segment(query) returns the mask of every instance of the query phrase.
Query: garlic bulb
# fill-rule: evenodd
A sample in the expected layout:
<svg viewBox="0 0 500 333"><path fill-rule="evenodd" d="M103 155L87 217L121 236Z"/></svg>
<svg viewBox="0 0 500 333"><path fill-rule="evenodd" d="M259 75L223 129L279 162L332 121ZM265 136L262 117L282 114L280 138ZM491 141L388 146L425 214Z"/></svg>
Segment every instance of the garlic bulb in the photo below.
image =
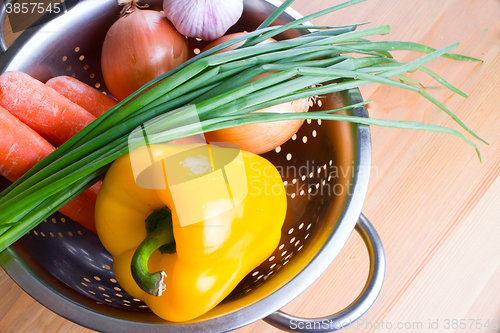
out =
<svg viewBox="0 0 500 333"><path fill-rule="evenodd" d="M214 40L224 35L227 30L238 21L242 14L243 8L243 0L164 0L163 5L163 9L165 14L179 32L186 36L200 38L207 41Z"/></svg>

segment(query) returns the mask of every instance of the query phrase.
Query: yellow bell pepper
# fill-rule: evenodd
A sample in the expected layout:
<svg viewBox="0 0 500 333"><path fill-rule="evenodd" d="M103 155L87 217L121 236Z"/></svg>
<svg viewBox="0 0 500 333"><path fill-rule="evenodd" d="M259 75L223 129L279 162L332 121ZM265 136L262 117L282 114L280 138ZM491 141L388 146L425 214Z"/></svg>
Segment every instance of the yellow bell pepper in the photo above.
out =
<svg viewBox="0 0 500 333"><path fill-rule="evenodd" d="M280 174L272 164L263 157L241 150L242 159L233 161L236 166L242 161L244 166L243 182L237 185L247 186L247 192L228 209L228 198L223 193L222 188L231 193L239 190L227 182L220 186L221 176L214 171L223 167L212 160L208 170L199 167L207 164L207 157L196 153L196 148L191 155L184 153L174 174L180 177L208 177L210 181L197 191L182 191L182 184L164 173L165 186L161 189L148 189L138 186L131 161L133 155L125 155L114 162L105 177L97 199L96 210L96 227L100 240L113 257L114 272L119 283L130 295L146 302L152 311L163 319L176 322L191 320L207 312L223 300L251 270L268 258L278 245L286 211L286 194ZM186 145L163 144L148 146L149 151L165 169L163 157L171 156L178 152L187 151ZM211 158L225 149L210 145L208 151ZM196 219L197 216L206 216L204 220L183 222L182 219ZM211 198L203 197L202 193L209 193ZM225 177L231 172L227 171Z"/></svg>

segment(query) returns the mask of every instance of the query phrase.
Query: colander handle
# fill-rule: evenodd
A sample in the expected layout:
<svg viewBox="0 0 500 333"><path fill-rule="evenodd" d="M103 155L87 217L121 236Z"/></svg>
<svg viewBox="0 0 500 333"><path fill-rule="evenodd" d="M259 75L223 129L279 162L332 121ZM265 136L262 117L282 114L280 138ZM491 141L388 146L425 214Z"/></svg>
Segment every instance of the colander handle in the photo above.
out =
<svg viewBox="0 0 500 333"><path fill-rule="evenodd" d="M330 332L339 330L350 325L362 316L374 303L382 287L385 274L386 266L385 256L382 243L374 227L362 213L356 225L356 230L362 238L369 252L370 264L370 270L368 279L361 294L346 308L332 315L318 318L303 318L294 316L280 311L275 312L264 319L269 324L284 331L291 332L312 332L316 333L323 332Z"/></svg>

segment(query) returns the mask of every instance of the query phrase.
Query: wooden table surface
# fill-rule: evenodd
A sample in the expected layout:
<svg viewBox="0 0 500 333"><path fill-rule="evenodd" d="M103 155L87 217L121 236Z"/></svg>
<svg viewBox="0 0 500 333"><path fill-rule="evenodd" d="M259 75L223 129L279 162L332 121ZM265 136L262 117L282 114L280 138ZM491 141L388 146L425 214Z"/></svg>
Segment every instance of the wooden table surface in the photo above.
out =
<svg viewBox="0 0 500 333"><path fill-rule="evenodd" d="M390 35L376 37L371 40L408 40L422 43L438 48L457 42L461 43L456 52L483 59L485 63L463 62L440 59L433 61L430 67L469 95L468 100L444 89L427 89L431 94L443 102L491 145L479 144L484 162L479 162L474 150L458 138L438 133L372 127L373 158L371 180L363 211L376 227L384 244L387 261L387 272L382 292L374 305L358 322L347 328L347 332L500 332L500 112L496 109L500 103L500 0L370 0L364 3L314 20L316 24L345 24L370 21L372 26L390 24L392 31ZM305 317L319 317L338 311L353 301L363 287L368 271L368 255L359 237L354 233L340 255L323 276L283 310ZM27 295L0 269L0 332L90 332L89 330L69 322L41 306ZM448 116L417 94L392 87L373 85L362 88L363 98L374 101L369 107L370 116L378 118L420 121L458 128ZM292 6L303 15L339 2L331 0L297 0ZM238 333L278 331L262 321L237 330ZM395 52L400 61L412 60L415 56L407 52ZM412 77L421 79L424 85L437 85L425 76L415 73ZM9 40L16 36L8 35Z"/></svg>

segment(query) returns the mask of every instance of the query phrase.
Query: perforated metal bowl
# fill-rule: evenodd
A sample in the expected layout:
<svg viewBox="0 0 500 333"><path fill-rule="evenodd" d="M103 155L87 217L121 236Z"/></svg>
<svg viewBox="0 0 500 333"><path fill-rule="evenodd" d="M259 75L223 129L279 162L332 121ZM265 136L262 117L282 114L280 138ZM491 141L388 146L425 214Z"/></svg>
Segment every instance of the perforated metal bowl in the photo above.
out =
<svg viewBox="0 0 500 333"><path fill-rule="evenodd" d="M385 261L381 243L373 227L360 213L367 190L371 158L369 127L340 122L308 120L288 142L265 155L282 173L288 196L288 211L279 246L268 259L252 271L222 303L205 315L187 323L169 323L155 316L143 302L128 295L114 278L112 258L95 235L59 213L54 214L0 255L0 263L8 274L27 292L38 301L58 314L86 327L104 332L214 332L229 331L263 318L271 324L284 330L291 330L291 321L308 323L319 329L313 331L330 331L359 318L373 303L381 288L385 270ZM22 71L44 82L54 76L63 75L72 76L107 93L100 69L100 50L107 30L118 17L120 9L114 0L81 0L72 10L56 19L29 29L21 35L0 58L0 72L12 70ZM341 312L328 317L312 319L297 318L277 311L301 293L317 279L335 258L355 228L363 238L369 250L371 266L368 281L362 293L353 304ZM280 3L269 0L245 0L245 10L240 22L231 30L236 31L255 29ZM321 96L313 102L313 109L329 109L362 101L358 89L341 93ZM283 24L300 16L290 9L278 19L278 23ZM367 111L360 106L347 113L368 117ZM204 47L200 41L190 40L192 50ZM151 8L160 8L161 1L149 1ZM292 37L301 32L288 32L280 38ZM328 328L316 324L332 320Z"/></svg>

